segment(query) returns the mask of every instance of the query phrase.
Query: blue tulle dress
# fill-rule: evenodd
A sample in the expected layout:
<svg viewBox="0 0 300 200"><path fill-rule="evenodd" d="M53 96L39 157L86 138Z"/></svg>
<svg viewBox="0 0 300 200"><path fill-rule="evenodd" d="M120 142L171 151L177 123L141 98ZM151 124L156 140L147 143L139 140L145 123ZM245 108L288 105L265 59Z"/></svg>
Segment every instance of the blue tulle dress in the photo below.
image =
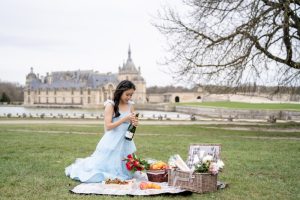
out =
<svg viewBox="0 0 300 200"><path fill-rule="evenodd" d="M124 180L130 179L134 176L126 168L124 159L128 154L132 154L136 151L136 147L133 141L129 141L125 139L125 133L128 127L129 123L125 122L119 126L106 132L99 142L95 150L91 156L84 158L77 158L75 162L69 166L65 168L65 174L74 180L78 180L82 182L90 183L101 182L109 178L113 179L118 178ZM129 114L131 103L128 106L128 111L124 112L120 112L120 116L116 118L112 118L114 122L124 117Z"/></svg>

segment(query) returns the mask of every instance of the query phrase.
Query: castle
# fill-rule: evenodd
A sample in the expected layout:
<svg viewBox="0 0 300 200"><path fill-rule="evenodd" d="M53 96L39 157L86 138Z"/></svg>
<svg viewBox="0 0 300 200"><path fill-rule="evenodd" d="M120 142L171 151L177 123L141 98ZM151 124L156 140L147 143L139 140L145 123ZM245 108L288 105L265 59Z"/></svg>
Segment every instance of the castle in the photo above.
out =
<svg viewBox="0 0 300 200"><path fill-rule="evenodd" d="M107 99L112 99L114 91L119 82L126 79L131 81L136 85L136 90L133 96L133 101L136 103L142 104L146 102L146 83L144 79L141 75L140 67L136 68L132 60L130 46L128 52L128 57L126 63L119 67L118 73L100 73L97 71L90 70L62 71L58 71L50 73L47 73L45 77L39 75L34 73L33 68L31 68L31 72L26 76L26 83L24 91L24 106L47 107L77 107L88 108L101 107Z"/></svg>

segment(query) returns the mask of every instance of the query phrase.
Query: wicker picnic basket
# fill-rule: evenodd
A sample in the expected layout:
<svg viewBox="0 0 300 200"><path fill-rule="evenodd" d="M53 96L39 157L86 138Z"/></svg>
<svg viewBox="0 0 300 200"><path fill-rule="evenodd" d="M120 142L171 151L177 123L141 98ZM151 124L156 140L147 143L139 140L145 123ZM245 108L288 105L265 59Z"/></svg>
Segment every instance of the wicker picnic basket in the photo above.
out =
<svg viewBox="0 0 300 200"><path fill-rule="evenodd" d="M194 173L186 172L176 169L169 169L168 172L168 185L170 186L174 186L182 188L192 192L201 193L212 192L217 190L217 175L213 175L209 173Z"/></svg>
<svg viewBox="0 0 300 200"><path fill-rule="evenodd" d="M198 173L188 172L182 171L177 168L173 169L169 169L168 172L168 185L170 186L174 186L182 188L192 192L201 193L212 192L217 190L217 175L213 175L210 173ZM198 154L200 150L204 150L209 151L217 158L221 157L220 156L220 152L221 148L220 144L191 144L189 147L188 159L186 163L190 169L192 167L194 162L193 157L193 155Z"/></svg>
<svg viewBox="0 0 300 200"><path fill-rule="evenodd" d="M154 182L168 182L168 171L166 170L147 170L146 173L149 181Z"/></svg>

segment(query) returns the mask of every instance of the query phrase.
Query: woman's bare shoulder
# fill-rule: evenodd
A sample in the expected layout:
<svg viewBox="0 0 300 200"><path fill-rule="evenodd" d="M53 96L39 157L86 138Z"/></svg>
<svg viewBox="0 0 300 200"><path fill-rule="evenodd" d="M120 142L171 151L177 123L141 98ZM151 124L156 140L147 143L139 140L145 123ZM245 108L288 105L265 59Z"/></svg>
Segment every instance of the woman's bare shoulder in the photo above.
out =
<svg viewBox="0 0 300 200"><path fill-rule="evenodd" d="M114 101L108 99L108 100L105 101L104 104L105 107L109 105L115 106L113 105L115 105Z"/></svg>

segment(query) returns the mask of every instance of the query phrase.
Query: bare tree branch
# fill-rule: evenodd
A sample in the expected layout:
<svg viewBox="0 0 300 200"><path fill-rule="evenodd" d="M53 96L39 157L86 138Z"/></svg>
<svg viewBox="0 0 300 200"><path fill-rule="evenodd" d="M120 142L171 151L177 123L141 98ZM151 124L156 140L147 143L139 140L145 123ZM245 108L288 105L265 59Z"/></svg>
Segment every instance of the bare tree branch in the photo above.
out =
<svg viewBox="0 0 300 200"><path fill-rule="evenodd" d="M160 32L166 35L169 45L169 49L172 54L165 62L169 64L174 63L178 66L177 71L181 76L196 77L200 80L204 78L215 79L223 79L233 83L244 82L246 77L255 80L259 77L263 79L265 78L261 73L272 70L274 79L282 78L277 83L284 84L298 83L300 66L300 20L299 16L300 4L300 0L280 0L276 1L268 0L224 0L220 1L212 0L184 0L183 3L189 7L188 12L180 13L170 8L164 11L164 15L160 15L160 21L154 24Z"/></svg>

